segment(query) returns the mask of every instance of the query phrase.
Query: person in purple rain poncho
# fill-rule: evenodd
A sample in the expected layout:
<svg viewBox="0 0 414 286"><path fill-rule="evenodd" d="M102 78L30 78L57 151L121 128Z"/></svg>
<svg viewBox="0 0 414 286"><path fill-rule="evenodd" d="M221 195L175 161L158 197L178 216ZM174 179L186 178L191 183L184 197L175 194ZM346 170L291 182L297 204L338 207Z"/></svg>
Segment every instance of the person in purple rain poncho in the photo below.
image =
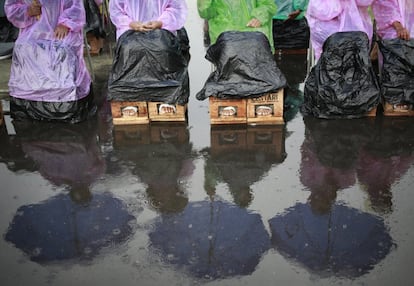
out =
<svg viewBox="0 0 414 286"><path fill-rule="evenodd" d="M181 36L188 13L188 9L185 0L110 0L109 5L110 18L116 29L117 45L108 84L109 94L108 99L119 101L159 101L169 105L163 112L173 112L173 103L186 104L189 98L182 94L182 82L186 81L188 59L183 54L184 45ZM184 34L188 45L188 39L185 31Z"/></svg>
<svg viewBox="0 0 414 286"><path fill-rule="evenodd" d="M315 55L315 60L319 59L322 52L322 48L325 41L329 36L337 32L360 31L367 33L369 39L372 38L373 31L372 22L368 12L368 8L375 0L310 0L308 6L306 15L311 31L311 42Z"/></svg>
<svg viewBox="0 0 414 286"><path fill-rule="evenodd" d="M406 112L413 109L414 101L414 78L410 72L414 67L414 1L404 0L376 0L372 6L374 15L377 23L377 33L379 38L381 74L382 94L385 102L384 113L387 115L390 110Z"/></svg>
<svg viewBox="0 0 414 286"><path fill-rule="evenodd" d="M52 121L61 121L74 123L84 120L93 113L95 109L90 91L91 79L83 58L83 27L85 23L85 11L82 0L6 0L5 9L7 17L12 24L19 28L20 32L15 44L9 82L9 92L11 96L11 102L10 106L13 119L32 119Z"/></svg>

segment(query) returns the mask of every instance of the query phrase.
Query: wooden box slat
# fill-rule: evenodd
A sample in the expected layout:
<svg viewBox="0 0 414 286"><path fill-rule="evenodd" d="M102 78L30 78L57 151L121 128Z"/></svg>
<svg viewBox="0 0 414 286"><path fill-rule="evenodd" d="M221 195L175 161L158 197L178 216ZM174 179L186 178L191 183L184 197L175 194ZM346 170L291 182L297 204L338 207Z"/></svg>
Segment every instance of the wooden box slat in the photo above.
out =
<svg viewBox="0 0 414 286"><path fill-rule="evenodd" d="M111 110L113 122L114 125L122 125L141 124L145 124L149 123L148 110L147 102L142 102L136 101L132 102L126 101L111 101ZM138 109L136 115L126 115L124 112L126 107L134 107Z"/></svg>
<svg viewBox="0 0 414 286"><path fill-rule="evenodd" d="M247 123L249 124L253 123L258 124L284 124L283 113L284 96L283 89L282 89L277 92L266 94L260 97L256 98L249 98L247 101ZM256 114L256 109L260 106L266 106L270 107L273 111L271 115L261 116Z"/></svg>
<svg viewBox="0 0 414 286"><path fill-rule="evenodd" d="M246 111L247 99L221 99L214 97L209 97L209 101L210 123L213 124L244 124L247 122ZM222 109L227 107L234 107L236 110L236 114L231 116L223 116L221 113Z"/></svg>
<svg viewBox="0 0 414 286"><path fill-rule="evenodd" d="M172 113L168 113L160 114L159 111L159 106L164 103L162 102L148 102L148 104L149 118L151 122L183 122L187 121L187 105L188 104L184 105L175 104L176 112Z"/></svg>

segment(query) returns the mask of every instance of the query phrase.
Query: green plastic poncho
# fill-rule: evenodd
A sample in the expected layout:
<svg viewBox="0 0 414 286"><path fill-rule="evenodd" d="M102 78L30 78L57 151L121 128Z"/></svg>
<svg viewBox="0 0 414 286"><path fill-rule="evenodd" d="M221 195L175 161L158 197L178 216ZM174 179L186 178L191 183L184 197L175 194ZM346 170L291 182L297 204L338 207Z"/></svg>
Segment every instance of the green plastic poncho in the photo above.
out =
<svg viewBox="0 0 414 286"><path fill-rule="evenodd" d="M289 14L297 10L301 10L302 11L295 19L295 20L299 20L303 18L305 15L307 8L309 0L274 0L274 1L278 8L276 14L272 18L280 20L284 20L288 19Z"/></svg>
<svg viewBox="0 0 414 286"><path fill-rule="evenodd" d="M209 26L209 34L212 45L215 42L219 34L225 31L259 31L264 33L267 37L271 46L273 46L272 27L272 18L276 11L276 6L273 0L197 0L197 6L200 17L208 20ZM255 28L247 27L247 23L254 18L258 19L261 23L261 27Z"/></svg>

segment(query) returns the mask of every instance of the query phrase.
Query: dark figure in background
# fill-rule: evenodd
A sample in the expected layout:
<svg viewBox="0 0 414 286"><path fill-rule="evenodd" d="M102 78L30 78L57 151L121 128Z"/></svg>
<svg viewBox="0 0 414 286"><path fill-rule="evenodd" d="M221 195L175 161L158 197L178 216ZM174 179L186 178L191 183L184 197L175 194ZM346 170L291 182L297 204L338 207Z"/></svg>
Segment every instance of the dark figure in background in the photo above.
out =
<svg viewBox="0 0 414 286"><path fill-rule="evenodd" d="M299 53L306 54L309 46L310 31L305 15L309 0L274 0L278 8L276 13L273 17L273 36L275 51L275 53L282 53L282 49L284 53Z"/></svg>
<svg viewBox="0 0 414 286"><path fill-rule="evenodd" d="M18 29L9 22L6 16L4 9L5 0L0 0L0 60L6 59L11 57L14 45L14 41L17 39L18 33Z"/></svg>
<svg viewBox="0 0 414 286"><path fill-rule="evenodd" d="M100 8L104 0L84 0L84 4L86 13L86 24L85 29L87 40L89 47L89 51L91 55L99 55L103 47L104 39L106 35L104 29L103 18L101 13Z"/></svg>

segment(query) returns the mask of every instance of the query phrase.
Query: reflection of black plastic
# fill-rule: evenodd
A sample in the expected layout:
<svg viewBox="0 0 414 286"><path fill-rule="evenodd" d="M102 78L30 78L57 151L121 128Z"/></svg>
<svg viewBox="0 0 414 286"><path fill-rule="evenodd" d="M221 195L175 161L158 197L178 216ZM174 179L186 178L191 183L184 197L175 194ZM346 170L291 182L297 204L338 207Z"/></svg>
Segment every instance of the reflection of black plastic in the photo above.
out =
<svg viewBox="0 0 414 286"><path fill-rule="evenodd" d="M85 29L84 27L85 32L91 32L97 37L105 38L106 34L104 30L103 20L99 10L98 6L94 0L84 0L84 4L86 15L86 24Z"/></svg>
<svg viewBox="0 0 414 286"><path fill-rule="evenodd" d="M398 104L402 103L407 104L414 104L414 38L408 41L400 39L393 39L391 40L385 40L379 41L380 50L383 56L383 64L381 76L382 92L386 101L391 104Z"/></svg>
<svg viewBox="0 0 414 286"><path fill-rule="evenodd" d="M311 115L321 118L353 118L365 116L365 114L377 106L380 96L380 89L369 56L369 41L367 35L362 32L340 32L332 35L325 41L322 54L316 65L312 69L305 83L304 98L304 103L302 106L302 112L306 115Z"/></svg>
<svg viewBox="0 0 414 286"><path fill-rule="evenodd" d="M304 18L298 20L293 20L289 21L273 19L273 35L274 45L275 49L307 49L309 46L310 30L306 19Z"/></svg>
<svg viewBox="0 0 414 286"><path fill-rule="evenodd" d="M108 85L109 93L108 97L110 100L123 101L158 101L167 103L184 105L188 102L189 92L189 82L187 66L189 59L189 49L187 33L184 31L178 31L177 36L166 30L158 29L148 32L138 32L130 30L126 32L118 39L115 51L115 55L109 77Z"/></svg>
<svg viewBox="0 0 414 286"><path fill-rule="evenodd" d="M275 92L282 88L286 85L286 79L278 67L273 57L269 42L265 35L260 32L242 32L230 31L221 33L216 42L207 50L206 59L213 63L216 68L210 75L205 84L202 90L197 93L196 98L200 101L212 96L223 99L228 98L247 98L258 97L270 92Z"/></svg>

